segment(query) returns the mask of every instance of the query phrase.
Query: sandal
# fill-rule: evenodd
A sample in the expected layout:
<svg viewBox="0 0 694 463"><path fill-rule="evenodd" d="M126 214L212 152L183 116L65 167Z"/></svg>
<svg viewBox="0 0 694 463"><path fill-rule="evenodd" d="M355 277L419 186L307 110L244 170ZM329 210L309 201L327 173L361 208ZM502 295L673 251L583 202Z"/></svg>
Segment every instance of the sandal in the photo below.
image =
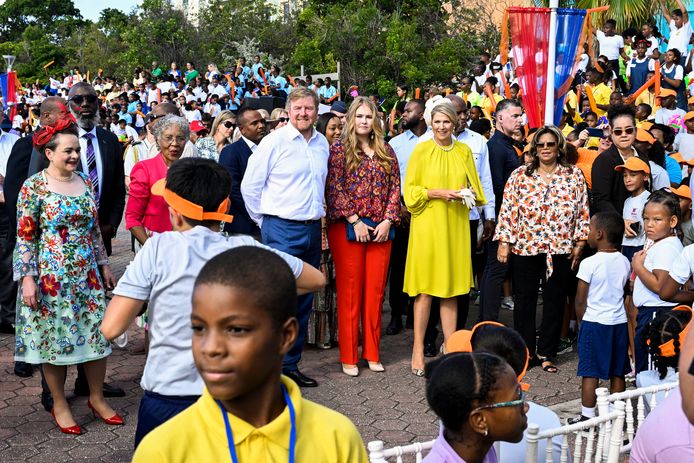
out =
<svg viewBox="0 0 694 463"><path fill-rule="evenodd" d="M543 371L554 374L558 373L558 368L554 364L552 361L545 357L539 357L542 363L542 367Z"/></svg>

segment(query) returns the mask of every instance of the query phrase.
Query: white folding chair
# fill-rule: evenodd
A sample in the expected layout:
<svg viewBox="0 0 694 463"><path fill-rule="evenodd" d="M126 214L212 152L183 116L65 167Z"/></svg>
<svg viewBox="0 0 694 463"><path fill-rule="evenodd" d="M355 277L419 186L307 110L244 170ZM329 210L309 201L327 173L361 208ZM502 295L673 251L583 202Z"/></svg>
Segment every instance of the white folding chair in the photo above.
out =
<svg viewBox="0 0 694 463"><path fill-rule="evenodd" d="M626 404L625 408L626 432L628 443L621 448L621 454L630 451L633 440L638 428L644 422L646 415L645 404L646 396L650 393L649 407L652 411L657 405L657 393L664 392L666 397L672 389L678 386L678 382L671 382L658 385L650 386L629 390L622 392L610 394L607 388L600 388L596 389L598 416L609 413L610 405L618 401L624 401ZM634 420L634 410L633 401L636 400L636 423Z"/></svg>
<svg viewBox="0 0 694 463"><path fill-rule="evenodd" d="M379 440L375 441L371 441L366 445L369 452L369 463L388 463L388 458L396 457L396 463L403 463L403 455L409 455L414 454L415 458L414 461L418 463L422 461L423 457L423 452L432 448L435 440L424 442L418 442L403 446L398 446L386 449L384 447L384 442Z"/></svg>
<svg viewBox="0 0 694 463"><path fill-rule="evenodd" d="M538 455L538 441L546 438L546 463L553 463L552 440L555 436L563 436L561 451L561 463L567 463L570 450L569 445L569 438L572 434L575 436L573 457L573 463L590 462L599 463L603 461L610 463L618 463L619 453L622 442L622 432L625 415L625 403L617 400L614 404L615 411L582 422L540 432L538 425L533 423L529 424L526 439L526 463L536 463ZM604 450L607 450L607 459L604 460L605 454ZM583 445L584 436L586 440L585 449Z"/></svg>

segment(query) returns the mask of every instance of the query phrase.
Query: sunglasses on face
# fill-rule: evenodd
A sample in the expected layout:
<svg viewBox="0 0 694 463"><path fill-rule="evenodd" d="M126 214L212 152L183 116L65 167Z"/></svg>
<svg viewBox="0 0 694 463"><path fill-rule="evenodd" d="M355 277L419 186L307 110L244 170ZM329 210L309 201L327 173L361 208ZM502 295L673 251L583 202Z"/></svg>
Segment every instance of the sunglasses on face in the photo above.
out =
<svg viewBox="0 0 694 463"><path fill-rule="evenodd" d="M553 141L549 142L541 143L539 143L536 144L537 149L538 148L544 149L545 148L553 148L557 146L557 142Z"/></svg>
<svg viewBox="0 0 694 463"><path fill-rule="evenodd" d="M228 129L237 127L236 126L236 124L234 122L230 121L225 121L223 124Z"/></svg>
<svg viewBox="0 0 694 463"><path fill-rule="evenodd" d="M289 121L289 118L285 117L282 117L278 118L278 120L280 123L285 123Z"/></svg>
<svg viewBox="0 0 694 463"><path fill-rule="evenodd" d="M527 398L527 394L523 391L521 386L519 384L518 391L518 399L512 401L496 403L482 406L475 408L471 413L486 409L490 409L512 407L522 407L526 402Z"/></svg>
<svg viewBox="0 0 694 463"><path fill-rule="evenodd" d="M617 136L621 136L624 133L628 135L630 135L634 133L636 128L632 127L626 127L628 128L620 129L614 129L613 128L612 133Z"/></svg>
<svg viewBox="0 0 694 463"><path fill-rule="evenodd" d="M96 95L89 94L87 95L77 95L71 98L70 101L72 101L78 105L82 105L85 100L89 103L94 103L98 100Z"/></svg>

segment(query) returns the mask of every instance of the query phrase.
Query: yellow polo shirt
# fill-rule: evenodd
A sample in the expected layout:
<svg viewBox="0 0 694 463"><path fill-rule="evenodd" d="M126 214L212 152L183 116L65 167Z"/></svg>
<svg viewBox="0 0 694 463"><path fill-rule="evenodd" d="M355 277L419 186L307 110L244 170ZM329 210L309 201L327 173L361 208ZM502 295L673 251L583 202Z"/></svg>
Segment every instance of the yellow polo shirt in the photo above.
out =
<svg viewBox="0 0 694 463"><path fill-rule="evenodd" d="M601 82L601 83L594 87L592 87L593 95L597 106L598 105L609 105L610 98L612 91L607 85ZM596 114L600 117L606 115L607 111L597 108Z"/></svg>
<svg viewBox="0 0 694 463"><path fill-rule="evenodd" d="M149 433L139 445L133 458L133 463L186 462L231 462L223 417L219 407L206 388L200 399L187 409ZM348 462L367 463L368 459L363 442L355 426L349 419L337 412L302 398L299 388L294 382L283 376L282 383L286 386L295 409L297 425L296 462L337 463ZM273 421L262 427L258 428L228 413L239 463L263 462L272 463L284 463L288 461L290 426L289 410L285 407L282 413Z"/></svg>

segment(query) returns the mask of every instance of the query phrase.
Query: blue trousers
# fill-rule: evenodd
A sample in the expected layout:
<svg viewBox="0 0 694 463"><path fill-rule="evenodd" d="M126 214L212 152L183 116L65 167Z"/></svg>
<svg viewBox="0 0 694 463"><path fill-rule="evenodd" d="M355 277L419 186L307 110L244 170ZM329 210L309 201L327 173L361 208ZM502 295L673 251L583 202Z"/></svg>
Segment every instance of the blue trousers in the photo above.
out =
<svg viewBox="0 0 694 463"><path fill-rule="evenodd" d="M135 443L135 449L146 435L157 427L183 411L198 400L199 396L168 396L159 394L145 390L139 406L138 415L138 421L135 436Z"/></svg>
<svg viewBox="0 0 694 463"><path fill-rule="evenodd" d="M640 306L638 309L634 343L635 357L635 373L638 374L639 372L649 370L650 366L648 360L648 353L646 349L644 336L647 335L646 331L646 327L658 314L672 310L674 306L666 307L656 307Z"/></svg>
<svg viewBox="0 0 694 463"><path fill-rule="evenodd" d="M296 257L319 269L321 253L321 224L320 220L308 224L272 216L264 216L262 223L261 232L262 242L268 246ZM298 335L295 344L285 357L282 368L285 372L297 370L303 349L303 345L306 337L308 322L312 307L314 295L310 294L298 297L297 317L300 325Z"/></svg>

